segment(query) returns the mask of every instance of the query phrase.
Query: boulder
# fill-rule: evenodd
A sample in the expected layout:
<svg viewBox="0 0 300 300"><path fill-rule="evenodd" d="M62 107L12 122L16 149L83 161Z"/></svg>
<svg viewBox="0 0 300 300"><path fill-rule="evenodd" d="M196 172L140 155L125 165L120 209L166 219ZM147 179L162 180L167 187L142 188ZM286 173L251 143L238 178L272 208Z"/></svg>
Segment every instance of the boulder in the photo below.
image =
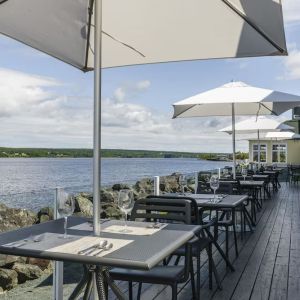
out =
<svg viewBox="0 0 300 300"><path fill-rule="evenodd" d="M15 262L25 262L26 260L26 258L25 257L21 257L10 255L4 255L0 254L0 267L10 268Z"/></svg>
<svg viewBox="0 0 300 300"><path fill-rule="evenodd" d="M89 199L82 196L82 194L79 194L75 199L75 212L78 216L78 213L83 216L90 217L93 215L93 204Z"/></svg>
<svg viewBox="0 0 300 300"><path fill-rule="evenodd" d="M10 208L3 204L0 204L0 232L4 232L24 227L30 226L34 224L38 221L37 215L33 212L28 210L22 209Z"/></svg>
<svg viewBox="0 0 300 300"><path fill-rule="evenodd" d="M160 185L160 190L164 192L171 193L179 192L181 188L179 182L179 176L176 174L175 174L171 176L166 176L162 178Z"/></svg>
<svg viewBox="0 0 300 300"><path fill-rule="evenodd" d="M147 195L152 194L153 194L154 191L153 180L149 178L146 178L139 181L138 180L134 186L135 191L138 193L138 197L141 198Z"/></svg>
<svg viewBox="0 0 300 300"><path fill-rule="evenodd" d="M43 272L39 266L35 265L20 263L19 264L18 262L13 265L12 270L13 270L17 273L18 283L23 283L28 280L31 280L36 279L42 276L43 274Z"/></svg>
<svg viewBox="0 0 300 300"><path fill-rule="evenodd" d="M115 191L119 191L123 189L130 189L130 186L126 184L120 183L116 184L115 183L112 187L112 190Z"/></svg>
<svg viewBox="0 0 300 300"><path fill-rule="evenodd" d="M38 219L38 223L42 223L50 220L53 220L54 216L53 208L49 207L45 207L41 209L37 214Z"/></svg>
<svg viewBox="0 0 300 300"><path fill-rule="evenodd" d="M112 192L105 189L102 189L101 192L101 201L105 203L114 203L116 200L115 194Z"/></svg>
<svg viewBox="0 0 300 300"><path fill-rule="evenodd" d="M0 288L2 291L9 290L17 286L18 282L18 275L16 271L8 269L2 268L0 268Z"/></svg>
<svg viewBox="0 0 300 300"><path fill-rule="evenodd" d="M103 203L102 206L101 218L119 219L122 218L122 214L121 212L115 204L107 203Z"/></svg>
<svg viewBox="0 0 300 300"><path fill-rule="evenodd" d="M52 264L50 260L44 259L35 258L29 257L26 263L31 265L35 265L39 267L42 271L46 272L48 271L52 271Z"/></svg>

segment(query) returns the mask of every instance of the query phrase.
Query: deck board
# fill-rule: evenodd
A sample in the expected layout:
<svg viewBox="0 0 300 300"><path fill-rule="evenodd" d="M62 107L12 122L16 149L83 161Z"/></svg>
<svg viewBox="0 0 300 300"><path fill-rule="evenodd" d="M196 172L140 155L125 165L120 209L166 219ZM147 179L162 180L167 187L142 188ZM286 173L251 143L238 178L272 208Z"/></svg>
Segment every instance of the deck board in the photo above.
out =
<svg viewBox="0 0 300 300"><path fill-rule="evenodd" d="M235 255L232 234L230 241L230 258L233 263L236 270L232 272L227 268L217 251L214 250L214 258L222 283L223 287L222 291L217 290L215 284L211 291L208 287L208 274L207 257L206 253L201 253L201 299L224 300L245 300L249 299L254 300L300 299L300 202L300 186L286 184L284 182L278 192L273 194L272 199L265 201L263 208L258 215L258 223L253 234L248 233L242 241L238 235L239 256L236 259ZM141 299L153 299L160 300L171 299L171 289L165 286L144 284ZM179 286L178 300L192 299L190 282ZM220 245L225 248L224 233L220 233ZM119 283L122 290L127 291L127 283ZM137 284L134 288L134 294L137 290Z"/></svg>

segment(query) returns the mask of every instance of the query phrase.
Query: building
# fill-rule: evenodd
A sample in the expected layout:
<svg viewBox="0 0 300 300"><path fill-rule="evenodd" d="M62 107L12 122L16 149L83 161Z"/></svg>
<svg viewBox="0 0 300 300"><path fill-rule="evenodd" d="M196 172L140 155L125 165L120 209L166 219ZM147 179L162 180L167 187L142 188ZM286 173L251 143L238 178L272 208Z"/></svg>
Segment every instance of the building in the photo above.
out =
<svg viewBox="0 0 300 300"><path fill-rule="evenodd" d="M262 163L273 164L271 163L280 164L300 164L300 116L299 112L295 109L293 113L293 119L284 123L295 128L294 133L290 132L276 132L268 133L260 138L260 142L256 139L249 139L249 160L253 162L258 162L258 148L260 144L260 160Z"/></svg>

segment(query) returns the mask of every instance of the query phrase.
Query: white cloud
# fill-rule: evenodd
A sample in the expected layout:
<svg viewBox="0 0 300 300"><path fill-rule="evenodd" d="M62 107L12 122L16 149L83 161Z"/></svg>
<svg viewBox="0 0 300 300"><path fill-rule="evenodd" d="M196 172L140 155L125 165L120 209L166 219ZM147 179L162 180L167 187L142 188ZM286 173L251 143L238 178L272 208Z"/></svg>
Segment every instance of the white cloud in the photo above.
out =
<svg viewBox="0 0 300 300"><path fill-rule="evenodd" d="M281 79L290 80L300 79L300 51L296 48L293 47L290 51L289 54L289 56L285 57L283 61L284 63L284 74L277 79Z"/></svg>
<svg viewBox="0 0 300 300"><path fill-rule="evenodd" d="M1 69L0 76L4 79L0 84L0 92L1 96L0 107L1 129L0 146L49 147L92 147L92 98L57 96L55 90L64 84L51 79L9 70ZM132 103L132 99L138 99L148 92L151 84L148 80L127 83L115 89L110 98L102 99L102 132L104 148L143 149L185 151L222 151L231 152L230 136L222 133L217 133L216 130L230 124L230 118L171 119L171 115L150 108L141 104ZM245 149L246 142L242 141L241 146Z"/></svg>
<svg viewBox="0 0 300 300"><path fill-rule="evenodd" d="M284 0L283 3L283 8L284 18L286 22L286 23L299 22L300 20L300 1L298 0Z"/></svg>

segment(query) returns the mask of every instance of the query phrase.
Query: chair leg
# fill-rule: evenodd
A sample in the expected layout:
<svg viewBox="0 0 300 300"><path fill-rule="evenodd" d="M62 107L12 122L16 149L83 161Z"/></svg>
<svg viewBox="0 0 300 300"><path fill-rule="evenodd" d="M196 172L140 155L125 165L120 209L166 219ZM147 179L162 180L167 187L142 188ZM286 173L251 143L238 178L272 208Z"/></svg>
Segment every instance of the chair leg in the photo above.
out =
<svg viewBox="0 0 300 300"><path fill-rule="evenodd" d="M221 290L222 290L222 287L218 272L217 271L213 258L211 261L212 269L212 273L213 271L214 275L217 285L218 289Z"/></svg>
<svg viewBox="0 0 300 300"><path fill-rule="evenodd" d="M179 263L181 256L178 255L174 264L175 265L177 266Z"/></svg>
<svg viewBox="0 0 300 300"><path fill-rule="evenodd" d="M177 284L174 284L171 286L172 290L172 300L177 300Z"/></svg>
<svg viewBox="0 0 300 300"><path fill-rule="evenodd" d="M133 298L133 288L132 281L130 281L128 282L129 296L129 300L132 300Z"/></svg>
<svg viewBox="0 0 300 300"><path fill-rule="evenodd" d="M139 283L138 287L137 300L140 300L141 296L142 287L142 283Z"/></svg>
<svg viewBox="0 0 300 300"><path fill-rule="evenodd" d="M229 235L228 237L229 233L228 230L228 226L224 227L226 228L225 233L226 235L225 248L226 246L225 250L225 254L228 260L229 258Z"/></svg>
<svg viewBox="0 0 300 300"><path fill-rule="evenodd" d="M244 209L242 206L240 213L240 229L241 227L240 234L241 240L243 240L244 236L244 213L243 209Z"/></svg>
<svg viewBox="0 0 300 300"><path fill-rule="evenodd" d="M193 261L191 258L190 267L190 271L191 283L192 291L193 299L197 300L195 299L197 299L196 294L195 280L194 271L193 265Z"/></svg>
<svg viewBox="0 0 300 300"><path fill-rule="evenodd" d="M208 247L207 252L208 256L209 272L209 289L212 289L212 262L213 264L212 257L212 246L211 243Z"/></svg>
<svg viewBox="0 0 300 300"><path fill-rule="evenodd" d="M233 224L233 229L234 237L235 247L236 257L238 257L238 248L237 241L236 226L234 222Z"/></svg>
<svg viewBox="0 0 300 300"><path fill-rule="evenodd" d="M200 287L201 281L200 283L201 267L201 259L200 250L197 256L197 299L199 300L200 298L200 289L201 285Z"/></svg>

